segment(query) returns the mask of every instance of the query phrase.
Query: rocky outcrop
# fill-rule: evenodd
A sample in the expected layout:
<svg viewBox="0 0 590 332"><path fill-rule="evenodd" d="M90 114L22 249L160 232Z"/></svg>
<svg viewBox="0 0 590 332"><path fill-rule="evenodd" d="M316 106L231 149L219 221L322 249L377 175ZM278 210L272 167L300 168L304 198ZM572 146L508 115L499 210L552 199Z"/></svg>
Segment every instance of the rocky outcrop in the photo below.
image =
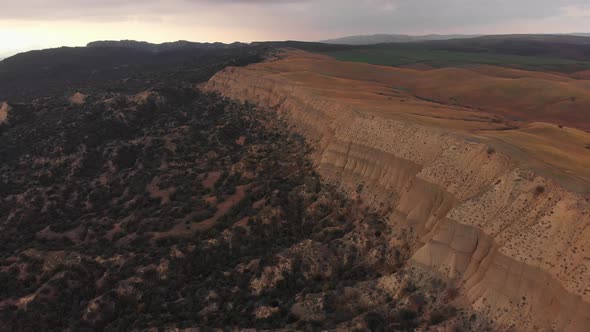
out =
<svg viewBox="0 0 590 332"><path fill-rule="evenodd" d="M385 115L381 116L330 92L313 90L303 82L283 73L291 60L287 59L243 68L229 68L215 75L204 88L238 100L248 101L284 114L295 130L304 135L315 148L314 159L318 169L325 178L338 183L351 192L360 193L364 201L376 207L390 209L389 221L398 231L410 234L413 255L411 262L456 282L461 286L463 304L503 329L585 331L590 323L590 205L584 194L570 191L557 179L534 172L518 162L510 155L490 149L489 143L468 132L453 130L442 125L428 125ZM309 61L331 61L312 57Z"/></svg>
<svg viewBox="0 0 590 332"><path fill-rule="evenodd" d="M79 106L85 104L87 96L79 92L74 93L69 99L69 101L72 105L76 105Z"/></svg>
<svg viewBox="0 0 590 332"><path fill-rule="evenodd" d="M2 124L6 122L8 117L9 111L10 113L11 107L6 102L2 102L1 104L0 102L0 124Z"/></svg>

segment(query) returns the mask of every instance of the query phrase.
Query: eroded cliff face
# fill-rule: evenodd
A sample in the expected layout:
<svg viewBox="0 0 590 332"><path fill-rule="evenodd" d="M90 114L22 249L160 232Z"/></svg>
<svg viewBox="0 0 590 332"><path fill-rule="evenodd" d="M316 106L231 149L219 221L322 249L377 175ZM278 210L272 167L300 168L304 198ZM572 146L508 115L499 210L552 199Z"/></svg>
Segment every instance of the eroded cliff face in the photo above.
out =
<svg viewBox="0 0 590 332"><path fill-rule="evenodd" d="M397 116L380 115L330 91L330 85L318 91L284 73L288 59L242 68L229 68L215 75L204 88L238 100L251 102L284 114L295 130L305 136L315 148L314 157L318 170L325 178L338 183L351 193L360 195L365 202L381 209L388 209L390 225L399 231L408 234L413 254L411 263L425 268L434 274L442 274L459 285L461 289L460 303L495 323L498 329L586 331L590 323L590 205L585 194L572 192L564 187L558 179L540 175L519 163L509 154L490 148L490 141L464 131L456 131L442 125L425 125ZM332 61L322 58L312 57L304 61Z"/></svg>

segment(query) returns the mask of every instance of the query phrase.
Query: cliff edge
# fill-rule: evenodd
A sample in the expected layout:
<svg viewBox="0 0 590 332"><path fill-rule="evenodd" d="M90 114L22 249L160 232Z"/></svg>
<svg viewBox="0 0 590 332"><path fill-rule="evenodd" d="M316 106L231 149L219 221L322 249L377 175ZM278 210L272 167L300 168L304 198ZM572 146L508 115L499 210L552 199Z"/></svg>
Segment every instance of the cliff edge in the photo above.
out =
<svg viewBox="0 0 590 332"><path fill-rule="evenodd" d="M305 136L314 148L314 160L321 175L361 197L366 204L389 210L388 221L397 232L408 234L413 254L410 262L456 283L461 291L460 304L493 322L499 329L585 331L590 324L590 166L590 133L543 122L509 120L505 115L454 104L444 104L416 96L406 87L398 86L400 69L336 61L328 57L296 51L288 51L277 60L238 68L227 68L213 77L203 88L234 99L251 102L285 115L294 130Z"/></svg>

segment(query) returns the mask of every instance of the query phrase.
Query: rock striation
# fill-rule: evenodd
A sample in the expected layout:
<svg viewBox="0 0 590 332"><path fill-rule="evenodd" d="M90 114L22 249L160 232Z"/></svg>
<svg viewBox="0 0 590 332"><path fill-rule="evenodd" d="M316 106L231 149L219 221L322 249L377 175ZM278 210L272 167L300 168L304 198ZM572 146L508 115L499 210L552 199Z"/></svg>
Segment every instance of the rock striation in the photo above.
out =
<svg viewBox="0 0 590 332"><path fill-rule="evenodd" d="M215 75L203 88L238 100L251 102L283 114L295 130L305 136L314 148L314 160L321 175L352 192L359 193L365 203L390 211L389 222L397 231L409 234L413 255L410 263L457 283L462 293L457 302L495 324L499 329L585 331L590 324L590 207L586 174L577 174L560 168L544 150L534 156L533 143L515 143L505 138L505 129L494 132L492 127L499 121L482 121L480 128L465 129L465 109L417 100L409 95L383 95L384 84L376 84L367 77L357 81L338 77L338 66L347 66L347 72L361 71L365 77L367 65L337 63L329 58L295 51L288 53L279 60L240 68L228 68ZM524 135L540 125L534 123L515 128L510 135ZM567 132L590 142L589 134L572 130ZM379 67L377 71L381 81L386 80L387 70ZM336 68L331 72L314 73L313 68L330 68ZM441 116L433 116L434 108Z"/></svg>

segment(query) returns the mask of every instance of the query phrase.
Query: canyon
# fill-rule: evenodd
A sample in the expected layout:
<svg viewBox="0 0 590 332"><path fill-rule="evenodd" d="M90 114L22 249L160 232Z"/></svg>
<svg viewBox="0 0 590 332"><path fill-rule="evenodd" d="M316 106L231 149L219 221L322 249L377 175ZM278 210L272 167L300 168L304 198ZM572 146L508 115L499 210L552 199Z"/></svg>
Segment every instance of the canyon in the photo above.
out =
<svg viewBox="0 0 590 332"><path fill-rule="evenodd" d="M543 331L586 331L590 323L590 138L587 110L589 81L575 79L566 75L532 72L497 67L455 68L416 70L337 61L327 56L295 50L283 50L276 58L244 67L227 67L199 88L237 100L256 104L285 118L292 130L304 136L313 148L312 159L320 174L369 206L387 212L387 223L397 234L406 234L411 254L409 265L457 285L460 295L454 302L458 307L477 313L477 318L492 322L496 330ZM391 248L400 244L390 240Z"/></svg>

